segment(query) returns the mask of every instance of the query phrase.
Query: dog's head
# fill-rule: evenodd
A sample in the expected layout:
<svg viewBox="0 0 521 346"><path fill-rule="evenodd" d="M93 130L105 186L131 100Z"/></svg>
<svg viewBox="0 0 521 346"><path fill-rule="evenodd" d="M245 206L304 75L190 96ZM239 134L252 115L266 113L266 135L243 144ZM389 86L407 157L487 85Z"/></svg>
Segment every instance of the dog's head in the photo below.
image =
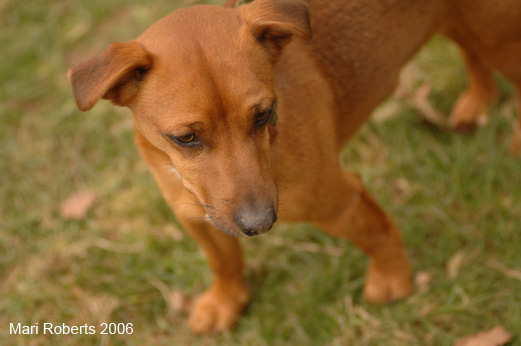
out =
<svg viewBox="0 0 521 346"><path fill-rule="evenodd" d="M306 38L311 37L307 4L302 0L256 0L252 3L235 8L200 6L179 10L155 23L136 40L126 43L114 43L107 50L72 68L69 75L78 107L82 110L90 110L101 97L132 110L137 130L151 145L165 154L166 162L157 162L157 166L167 164L177 172L184 186L194 194L214 223L225 232L234 235L254 235L268 231L276 220L278 200L277 188L270 170L270 138L268 123L274 111L275 102L273 66L285 45L296 35Z"/></svg>

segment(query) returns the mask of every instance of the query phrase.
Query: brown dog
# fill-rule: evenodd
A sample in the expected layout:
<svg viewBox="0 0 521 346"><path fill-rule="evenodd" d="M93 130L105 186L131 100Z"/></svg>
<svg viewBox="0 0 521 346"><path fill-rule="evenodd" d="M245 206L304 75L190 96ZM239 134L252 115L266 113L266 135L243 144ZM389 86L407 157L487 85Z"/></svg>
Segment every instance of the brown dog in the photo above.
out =
<svg viewBox="0 0 521 346"><path fill-rule="evenodd" d="M107 50L72 68L69 74L79 109L88 111L101 97L131 109L135 122L136 141L165 198L185 228L205 250L214 275L213 285L195 302L190 318L190 326L196 333L231 328L249 297L242 275L242 254L237 236L261 234L268 231L276 220L308 222L335 236L348 238L372 257L364 292L367 301L386 302L407 296L411 290L411 270L398 228L373 200L356 175L344 172L338 162L338 152L368 117L375 106L394 90L400 69L435 31L442 30L461 45L469 67L470 85L456 105L450 121L457 127L472 125L487 109L496 95L490 69L495 66L521 88L521 3L517 0L503 0L499 3L477 0L378 0L356 1L341 0L319 1L287 0L257 0L236 8L230 0L227 7L200 6L179 10L152 25L136 41L112 44ZM285 211L277 213L279 201L284 201ZM518 145L521 134L517 134L513 146Z"/></svg>

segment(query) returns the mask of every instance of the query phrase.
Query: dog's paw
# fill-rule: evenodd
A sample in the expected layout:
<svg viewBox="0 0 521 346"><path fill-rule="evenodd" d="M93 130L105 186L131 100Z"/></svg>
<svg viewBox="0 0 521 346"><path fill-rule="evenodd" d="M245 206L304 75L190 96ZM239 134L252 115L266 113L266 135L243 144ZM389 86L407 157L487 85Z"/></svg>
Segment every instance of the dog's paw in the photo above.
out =
<svg viewBox="0 0 521 346"><path fill-rule="evenodd" d="M410 267L407 261L399 269L391 271L383 271L379 269L372 262L369 268L367 275L366 283L364 289L364 294L366 301L373 303L384 303L393 301L404 298L410 294L412 290L412 276Z"/></svg>
<svg viewBox="0 0 521 346"><path fill-rule="evenodd" d="M487 102L486 100L479 98L469 92L465 92L459 97L452 110L449 120L450 127L460 132L469 133L474 132L477 126L484 126L488 120L488 110L491 102ZM490 96L492 100L495 97Z"/></svg>
<svg viewBox="0 0 521 346"><path fill-rule="evenodd" d="M228 287L221 287L214 285L199 297L195 300L189 319L189 326L194 333L207 333L221 331L231 329L235 326L237 320L244 307L249 299L249 294L246 288L242 287L231 289Z"/></svg>

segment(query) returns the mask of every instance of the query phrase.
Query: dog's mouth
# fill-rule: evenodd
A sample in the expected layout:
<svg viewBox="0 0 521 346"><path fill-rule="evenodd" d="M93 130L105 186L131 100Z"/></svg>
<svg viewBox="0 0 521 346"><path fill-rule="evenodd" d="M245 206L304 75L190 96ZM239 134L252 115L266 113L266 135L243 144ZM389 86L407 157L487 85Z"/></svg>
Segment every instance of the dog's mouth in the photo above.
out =
<svg viewBox="0 0 521 346"><path fill-rule="evenodd" d="M253 230L249 231L245 231L244 234L249 237L257 236L258 235L268 232L273 226L273 225L271 226L266 230L264 232L260 233L257 231Z"/></svg>

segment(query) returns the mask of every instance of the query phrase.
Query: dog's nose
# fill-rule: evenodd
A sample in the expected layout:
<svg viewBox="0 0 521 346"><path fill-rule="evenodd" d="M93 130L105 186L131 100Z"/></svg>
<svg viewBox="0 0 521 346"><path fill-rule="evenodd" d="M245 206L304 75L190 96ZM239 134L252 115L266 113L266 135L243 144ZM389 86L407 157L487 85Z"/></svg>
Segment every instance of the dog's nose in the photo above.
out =
<svg viewBox="0 0 521 346"><path fill-rule="evenodd" d="M272 225L276 222L277 216L273 206L265 208L245 207L238 211L235 217L235 221L244 234L248 236L253 236L261 234L266 232L271 229Z"/></svg>

